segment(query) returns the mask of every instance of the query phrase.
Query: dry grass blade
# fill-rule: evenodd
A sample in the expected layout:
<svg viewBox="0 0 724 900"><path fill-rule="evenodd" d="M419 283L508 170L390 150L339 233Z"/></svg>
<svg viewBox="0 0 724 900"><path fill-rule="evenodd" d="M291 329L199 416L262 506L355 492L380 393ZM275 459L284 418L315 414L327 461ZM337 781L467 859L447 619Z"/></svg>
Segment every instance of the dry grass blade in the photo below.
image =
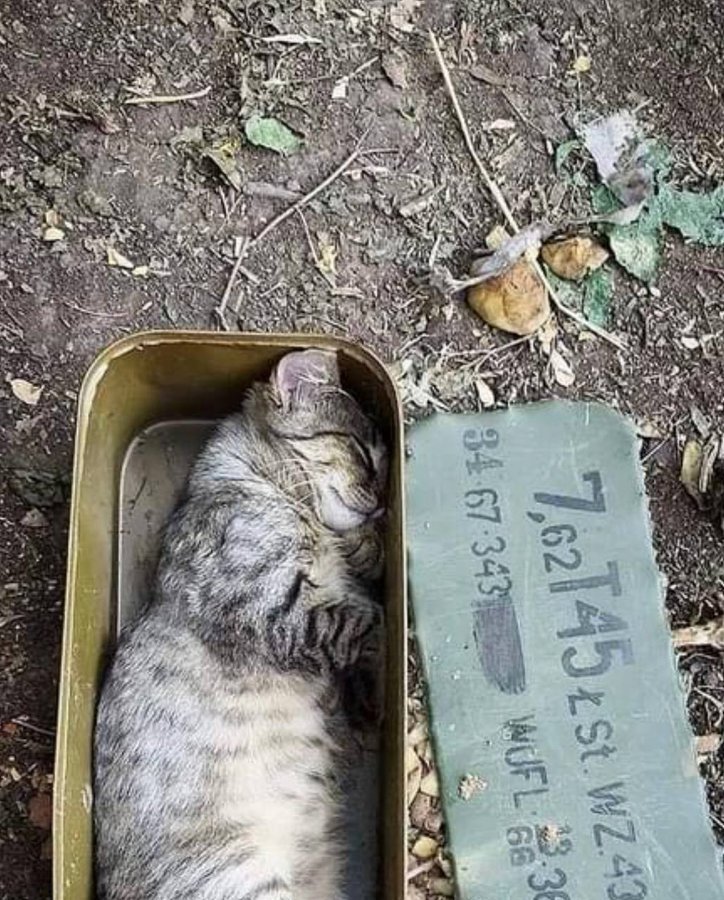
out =
<svg viewBox="0 0 724 900"><path fill-rule="evenodd" d="M447 91L452 103L468 150L488 190L514 232L518 232L520 228L501 190L487 170L475 148L465 116L461 106L447 65L445 61L435 34L429 30L429 36ZM546 288L555 306L561 313L620 349L625 349L625 344L621 339L590 322L583 316L563 304L539 263L535 262L534 267Z"/></svg>

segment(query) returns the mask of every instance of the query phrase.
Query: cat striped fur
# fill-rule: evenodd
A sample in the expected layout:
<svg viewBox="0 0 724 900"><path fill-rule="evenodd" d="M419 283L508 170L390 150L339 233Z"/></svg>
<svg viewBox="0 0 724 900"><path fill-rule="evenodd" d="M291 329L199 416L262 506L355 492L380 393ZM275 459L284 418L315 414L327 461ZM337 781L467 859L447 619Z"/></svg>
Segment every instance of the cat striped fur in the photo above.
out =
<svg viewBox="0 0 724 900"><path fill-rule="evenodd" d="M344 851L340 825L340 784L355 735L378 715L382 614L376 591L382 567L381 519L387 475L386 449L373 423L341 386L335 354L314 349L283 356L269 382L256 384L247 392L241 413L222 422L196 461L182 499L164 534L154 594L144 612L122 634L101 691L94 738L94 821L96 888L104 900L340 900Z"/></svg>

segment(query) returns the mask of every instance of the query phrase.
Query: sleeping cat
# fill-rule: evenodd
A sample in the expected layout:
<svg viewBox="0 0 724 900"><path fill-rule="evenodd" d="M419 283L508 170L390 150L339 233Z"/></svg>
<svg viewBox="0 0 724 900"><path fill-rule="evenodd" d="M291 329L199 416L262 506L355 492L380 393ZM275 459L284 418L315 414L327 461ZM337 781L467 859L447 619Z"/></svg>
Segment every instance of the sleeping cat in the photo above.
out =
<svg viewBox="0 0 724 900"><path fill-rule="evenodd" d="M240 413L222 422L195 463L182 500L165 532L153 598L144 613L124 631L101 693L94 740L94 817L97 893L110 900L339 900L343 850L339 836L339 771L359 724L375 711L369 690L379 666L382 614L373 589L383 564L379 527L387 476L386 452L378 432L354 400L342 390L335 354L309 349L283 356L269 382L250 387Z"/></svg>

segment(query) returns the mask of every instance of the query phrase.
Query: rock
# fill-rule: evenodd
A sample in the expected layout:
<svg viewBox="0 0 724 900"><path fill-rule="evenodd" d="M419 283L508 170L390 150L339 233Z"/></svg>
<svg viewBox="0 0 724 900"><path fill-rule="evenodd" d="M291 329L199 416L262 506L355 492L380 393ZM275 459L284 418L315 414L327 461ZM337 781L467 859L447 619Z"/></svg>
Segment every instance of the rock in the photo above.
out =
<svg viewBox="0 0 724 900"><path fill-rule="evenodd" d="M438 842L431 837L423 835L417 839L412 848L412 853L417 859L426 860L433 858L437 852L438 848Z"/></svg>
<svg viewBox="0 0 724 900"><path fill-rule="evenodd" d="M599 268L609 258L609 252L602 246L591 238L583 236L576 236L544 244L541 250L541 254L544 261L556 275L564 279L577 281L582 279L591 272Z"/></svg>
<svg viewBox="0 0 724 900"><path fill-rule="evenodd" d="M526 258L522 258L506 271L470 288L467 295L467 302L480 317L489 324L502 330L519 335L533 334L546 320L550 315L550 307L547 291L532 266Z"/></svg>

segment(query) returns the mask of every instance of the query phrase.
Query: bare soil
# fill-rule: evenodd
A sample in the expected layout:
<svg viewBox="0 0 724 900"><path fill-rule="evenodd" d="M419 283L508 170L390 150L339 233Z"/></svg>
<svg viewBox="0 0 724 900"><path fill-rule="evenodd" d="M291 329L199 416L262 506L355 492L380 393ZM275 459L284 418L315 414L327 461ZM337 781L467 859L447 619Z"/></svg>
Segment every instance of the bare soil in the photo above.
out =
<svg viewBox="0 0 724 900"><path fill-rule="evenodd" d="M612 329L627 340L626 351L580 336L578 327L560 319L559 333L577 377L568 390L555 385L537 341L507 347L510 337L487 328L458 297L443 299L428 284L430 253L460 276L492 227L501 222L465 149L428 42L428 27L439 36L478 146L521 223L583 202L569 186L562 194L551 156L579 111L609 112L642 104L640 116L677 154L676 179L697 190L724 181L724 105L720 96L724 22L718 0L614 0L409 2L162 0L57 0L4 0L0 25L0 447L0 900L40 900L51 895L48 795L52 788L54 728L75 402L82 373L99 349L122 334L149 328L216 328L214 311L228 281L236 237L252 236L272 217L328 176L364 136L365 153L304 212L309 237L297 215L252 249L231 296L226 325L248 331L312 331L345 334L371 346L387 360L445 373L477 361L500 406L554 396L602 400L655 427L659 437L645 442L644 454L659 563L667 579L667 607L673 626L706 621L724 613L724 546L719 528L699 511L682 488L678 476L683 440L694 433L692 405L721 428L724 254L667 238L663 264L653 293L618 273ZM701 648L683 656L692 726L697 735L720 731L724 714L724 678L719 651ZM242 124L254 113L277 116L305 139L300 153L286 159L245 142ZM724 841L724 757L718 751L703 764L717 836ZM242 188L235 192L202 148L225 141L237 158ZM191 94L208 87L210 92L196 100L140 106L123 104L131 96ZM44 389L33 407L15 397L7 378L22 378ZM145 272L108 265L109 245ZM686 349L681 334L717 336L702 348ZM319 42L296 44L264 39L285 34L309 35ZM429 204L405 217L405 204L437 189ZM591 57L591 70L575 76L571 65L580 54ZM320 273L312 253L328 263L333 247L336 273ZM345 97L331 97L342 77L350 75ZM63 230L63 240L44 240L49 226ZM451 405L473 406L474 395L467 391Z"/></svg>

